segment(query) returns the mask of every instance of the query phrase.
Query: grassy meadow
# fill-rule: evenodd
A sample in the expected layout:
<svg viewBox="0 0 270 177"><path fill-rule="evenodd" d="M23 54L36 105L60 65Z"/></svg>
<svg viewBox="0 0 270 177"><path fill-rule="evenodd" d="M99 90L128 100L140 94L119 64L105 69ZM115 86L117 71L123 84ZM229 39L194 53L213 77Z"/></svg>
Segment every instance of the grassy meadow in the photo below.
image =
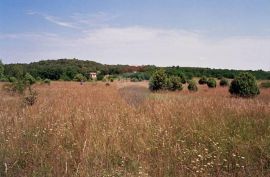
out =
<svg viewBox="0 0 270 177"><path fill-rule="evenodd" d="M232 97L228 91L228 87L218 87L212 89L199 85L199 91L193 93L188 91L185 84L184 91L151 93L147 88L148 82L133 83L124 81L118 81L106 86L104 82L88 83L81 85L77 82L52 82L50 86L37 84L33 87L38 93L37 103L32 106L24 106L20 96L0 91L0 176L101 176L152 176L156 177L171 176L270 176L270 89L261 89L261 94L253 99L247 99Z"/></svg>

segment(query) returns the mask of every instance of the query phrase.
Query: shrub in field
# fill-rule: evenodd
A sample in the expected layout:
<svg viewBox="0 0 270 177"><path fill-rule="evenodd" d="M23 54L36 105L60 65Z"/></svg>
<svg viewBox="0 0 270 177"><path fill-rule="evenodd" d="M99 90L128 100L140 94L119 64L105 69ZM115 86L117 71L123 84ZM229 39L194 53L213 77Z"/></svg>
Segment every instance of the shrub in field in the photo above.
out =
<svg viewBox="0 0 270 177"><path fill-rule="evenodd" d="M181 81L181 78L180 77L173 76L169 78L168 77L167 84L167 89L171 91L181 90L183 89Z"/></svg>
<svg viewBox="0 0 270 177"><path fill-rule="evenodd" d="M3 76L3 77L0 78L0 82L8 82L8 79L7 78Z"/></svg>
<svg viewBox="0 0 270 177"><path fill-rule="evenodd" d="M149 85L149 89L152 91L156 91L166 89L167 83L167 75L166 75L164 70L162 69L160 69L153 73L152 77L150 78Z"/></svg>
<svg viewBox="0 0 270 177"><path fill-rule="evenodd" d="M207 82L207 86L210 88L215 88L216 86L216 80L213 78L209 78Z"/></svg>
<svg viewBox="0 0 270 177"><path fill-rule="evenodd" d="M18 80L14 77L10 77L8 78L9 82L16 82Z"/></svg>
<svg viewBox="0 0 270 177"><path fill-rule="evenodd" d="M225 78L221 78L220 82L220 86L225 87L223 86L228 86L229 85L229 81Z"/></svg>
<svg viewBox="0 0 270 177"><path fill-rule="evenodd" d="M199 83L201 85L207 84L208 80L207 77L203 76L204 77L200 78Z"/></svg>
<svg viewBox="0 0 270 177"><path fill-rule="evenodd" d="M262 82L260 85L261 88L270 88L270 82Z"/></svg>
<svg viewBox="0 0 270 177"><path fill-rule="evenodd" d="M46 79L45 78L44 83L50 85L51 80L50 79Z"/></svg>
<svg viewBox="0 0 270 177"><path fill-rule="evenodd" d="M76 74L74 78L74 80L79 82L84 81L88 80L87 79L86 77L81 74Z"/></svg>
<svg viewBox="0 0 270 177"><path fill-rule="evenodd" d="M31 74L27 73L26 72L25 78L24 78L27 83L28 84L32 85L37 81L35 79Z"/></svg>
<svg viewBox="0 0 270 177"><path fill-rule="evenodd" d="M23 101L27 106L31 106L34 105L37 100L37 92L35 91L30 91L29 95L25 96L23 100Z"/></svg>
<svg viewBox="0 0 270 177"><path fill-rule="evenodd" d="M182 84L186 84L187 83L187 79L185 75L182 73L181 73L177 76L180 77L181 82Z"/></svg>
<svg viewBox="0 0 270 177"><path fill-rule="evenodd" d="M247 73L242 73L237 76L232 82L230 86L229 91L232 95L234 95L242 97L252 97L257 95L261 93L260 92L256 82L256 78L251 74L246 72Z"/></svg>
<svg viewBox="0 0 270 177"><path fill-rule="evenodd" d="M194 80L190 80L188 83L188 90L191 91L198 91L198 88L196 82Z"/></svg>
<svg viewBox="0 0 270 177"><path fill-rule="evenodd" d="M135 78L131 78L130 81L133 82L139 82L140 80L134 77Z"/></svg>
<svg viewBox="0 0 270 177"><path fill-rule="evenodd" d="M112 78L110 78L110 82L114 82L114 79Z"/></svg>
<svg viewBox="0 0 270 177"><path fill-rule="evenodd" d="M104 85L109 86L110 86L110 82L109 84L108 82Z"/></svg>

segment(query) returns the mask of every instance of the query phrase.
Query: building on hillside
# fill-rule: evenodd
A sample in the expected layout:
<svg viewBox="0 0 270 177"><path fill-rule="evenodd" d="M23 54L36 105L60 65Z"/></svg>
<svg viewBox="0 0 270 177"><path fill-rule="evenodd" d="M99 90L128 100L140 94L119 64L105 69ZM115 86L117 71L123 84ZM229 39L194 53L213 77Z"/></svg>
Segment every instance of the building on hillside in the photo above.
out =
<svg viewBox="0 0 270 177"><path fill-rule="evenodd" d="M97 73L95 72L90 72L89 77L92 79L96 79L97 77Z"/></svg>

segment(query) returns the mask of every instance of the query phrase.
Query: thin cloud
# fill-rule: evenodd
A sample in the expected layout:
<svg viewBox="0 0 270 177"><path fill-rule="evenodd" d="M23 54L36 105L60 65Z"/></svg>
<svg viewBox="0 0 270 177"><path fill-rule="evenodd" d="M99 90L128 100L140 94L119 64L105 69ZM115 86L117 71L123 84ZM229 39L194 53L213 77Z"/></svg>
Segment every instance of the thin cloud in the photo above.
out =
<svg viewBox="0 0 270 177"><path fill-rule="evenodd" d="M61 20L59 17L57 17L45 14L32 11L29 11L25 14L32 15L36 15L40 16L44 19L50 22L59 26L70 28L77 29L79 29L79 27L74 23Z"/></svg>
<svg viewBox="0 0 270 177"><path fill-rule="evenodd" d="M194 66L220 68L239 69L259 69L270 70L270 38L266 37L245 36L231 37L227 37L220 39L215 39L197 32L193 32L175 29L161 29L136 26L132 26L123 28L107 27L89 30L79 36L74 37L55 36L38 36L26 37L22 39L12 38L0 41L0 55L4 62L8 63L13 62L27 62L39 59L64 58L75 58L95 60L102 63L113 64L131 64L135 65L148 64L153 64L161 66L169 66L173 65L186 66ZM9 42L12 43L12 47L4 44ZM7 61L12 58L15 60ZM28 48L25 47L27 43ZM30 60L23 60L26 58Z"/></svg>

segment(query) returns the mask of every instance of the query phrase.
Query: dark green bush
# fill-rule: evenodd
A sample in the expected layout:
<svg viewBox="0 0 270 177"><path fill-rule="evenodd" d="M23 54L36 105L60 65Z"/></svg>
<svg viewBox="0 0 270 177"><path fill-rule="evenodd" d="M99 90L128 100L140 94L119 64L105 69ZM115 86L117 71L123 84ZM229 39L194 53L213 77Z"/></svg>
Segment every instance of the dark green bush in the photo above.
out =
<svg viewBox="0 0 270 177"><path fill-rule="evenodd" d="M198 88L196 82L194 80L190 80L188 83L188 90L191 91L198 91Z"/></svg>
<svg viewBox="0 0 270 177"><path fill-rule="evenodd" d="M247 73L242 73L237 76L232 82L230 86L229 91L232 95L234 95L242 97L253 97L259 94L261 94L260 93L259 89L257 85L256 79L252 74L245 72Z"/></svg>
<svg viewBox="0 0 270 177"><path fill-rule="evenodd" d="M149 84L149 88L151 91L155 91L162 90L166 89L167 85L167 75L166 75L164 70L162 69L155 71L150 79Z"/></svg>
<svg viewBox="0 0 270 177"><path fill-rule="evenodd" d="M229 85L229 81L227 79L223 78L221 78L220 82L220 86L225 87L223 86L228 86Z"/></svg>
<svg viewBox="0 0 270 177"><path fill-rule="evenodd" d="M207 77L203 76L204 77L200 78L199 83L201 85L207 84L208 80Z"/></svg>
<svg viewBox="0 0 270 177"><path fill-rule="evenodd" d="M216 86L216 80L213 78L209 78L207 82L207 86L210 88L215 88Z"/></svg>
<svg viewBox="0 0 270 177"><path fill-rule="evenodd" d="M181 78L179 77L173 76L167 79L167 89L171 91L181 90L183 89L181 81Z"/></svg>

